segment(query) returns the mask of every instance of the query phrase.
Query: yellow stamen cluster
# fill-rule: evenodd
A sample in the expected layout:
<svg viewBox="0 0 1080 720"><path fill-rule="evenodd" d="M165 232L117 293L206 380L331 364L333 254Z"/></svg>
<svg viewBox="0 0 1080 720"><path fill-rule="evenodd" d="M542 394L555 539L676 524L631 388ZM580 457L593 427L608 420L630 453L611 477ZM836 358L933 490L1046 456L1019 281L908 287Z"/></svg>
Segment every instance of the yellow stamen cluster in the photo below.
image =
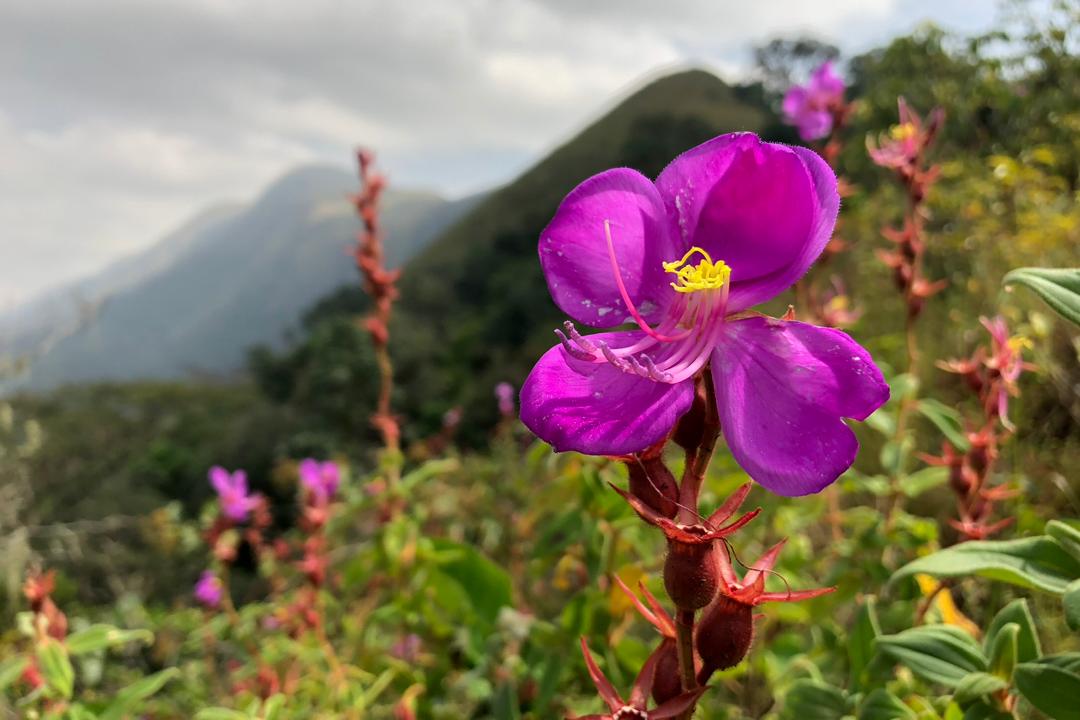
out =
<svg viewBox="0 0 1080 720"><path fill-rule="evenodd" d="M917 129L911 122L895 125L890 130L890 134L893 139L899 141L906 140L913 137L917 134Z"/></svg>
<svg viewBox="0 0 1080 720"><path fill-rule="evenodd" d="M690 293L703 290L718 289L730 282L731 269L723 260L714 262L708 253L700 247L694 246L679 261L664 262L663 267L666 272L674 273L677 277L677 281L670 283L674 290L681 293ZM695 265L686 264L696 254L700 254L704 258Z"/></svg>

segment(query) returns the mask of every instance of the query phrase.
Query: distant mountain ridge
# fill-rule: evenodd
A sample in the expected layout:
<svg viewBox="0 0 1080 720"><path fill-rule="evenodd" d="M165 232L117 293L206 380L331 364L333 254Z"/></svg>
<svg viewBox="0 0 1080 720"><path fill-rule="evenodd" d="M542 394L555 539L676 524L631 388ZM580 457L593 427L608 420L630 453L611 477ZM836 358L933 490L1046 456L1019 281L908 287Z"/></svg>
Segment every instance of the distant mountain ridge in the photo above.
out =
<svg viewBox="0 0 1080 720"><path fill-rule="evenodd" d="M6 389L45 390L70 382L184 377L194 375L228 376L242 369L248 347L259 344L281 347L307 307L343 284L357 281L357 273L347 253L360 226L347 196L357 188L355 176L337 167L312 166L295 169L272 184L247 207L219 209L202 214L155 245L103 271L0 318L0 342L8 353L38 351L27 372L7 383ZM391 189L384 196L384 224L388 265L400 266L475 203L475 197L452 202L431 193Z"/></svg>

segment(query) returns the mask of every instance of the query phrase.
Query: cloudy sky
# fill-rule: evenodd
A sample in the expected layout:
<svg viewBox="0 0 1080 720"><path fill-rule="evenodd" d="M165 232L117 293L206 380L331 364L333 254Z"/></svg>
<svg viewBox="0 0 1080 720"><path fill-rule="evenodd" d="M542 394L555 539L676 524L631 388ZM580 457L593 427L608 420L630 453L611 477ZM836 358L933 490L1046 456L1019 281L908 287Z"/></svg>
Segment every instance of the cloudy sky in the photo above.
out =
<svg viewBox="0 0 1080 720"><path fill-rule="evenodd" d="M510 178L651 74L685 65L703 65L732 80L748 72L751 46L773 36L808 32L852 52L866 49L927 19L964 32L985 28L997 14L995 0L543 0L170 0L0 0L0 308L100 267L155 240L201 209L222 201L248 199L281 172L303 162L349 163L349 149L359 142L376 148L394 183L460 195Z"/></svg>

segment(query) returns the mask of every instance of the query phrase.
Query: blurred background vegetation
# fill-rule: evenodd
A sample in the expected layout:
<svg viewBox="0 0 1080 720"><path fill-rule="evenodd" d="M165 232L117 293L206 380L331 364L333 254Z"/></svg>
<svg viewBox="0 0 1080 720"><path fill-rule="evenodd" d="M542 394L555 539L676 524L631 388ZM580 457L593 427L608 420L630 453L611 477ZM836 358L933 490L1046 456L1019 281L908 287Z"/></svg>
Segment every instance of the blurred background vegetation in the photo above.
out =
<svg viewBox="0 0 1080 720"><path fill-rule="evenodd" d="M451 407L464 411L445 465L413 485L405 512L416 523L384 530L382 545L363 545L378 513L359 485L374 468L375 433L368 422L377 387L368 334L356 323L369 301L343 270L342 287L308 305L291 341L251 348L244 373L191 379L69 384L45 391L17 390L0 408L0 615L6 628L23 604L19 590L26 567L37 564L60 570L56 600L70 613L159 631L156 645L124 654L121 675L132 676L198 655L184 637L200 620L186 605L206 553L194 528L212 493L204 478L210 465L245 468L255 488L272 500L276 532L288 532L295 520L292 461L310 456L340 459L351 468L353 519L342 519L341 536L361 549L340 564L348 604L348 587L366 587L373 573L409 573L407 593L392 604L342 616L340 630L375 658L396 638L363 636L367 622L423 635L423 658L396 665L392 693L399 698L415 680L447 694L422 700L432 717L519 717L518 703L539 718L589 695L581 668L567 657L578 634L616 634L622 641L607 668L623 688L649 648L630 628L626 603L603 579L616 572L632 578L656 571L635 558L659 557L654 537L638 532L631 514L601 482L623 472L601 460L552 456L500 422L492 388L502 380L519 385L564 318L549 298L536 256L537 237L566 193L583 178L609 167L629 165L653 177L677 153L722 132L751 129L770 141L799 142L777 115L783 89L837 49L809 40L790 40L759 48L760 82L732 87L705 71L689 70L651 82L506 186L446 210L425 229L391 225L387 240L421 238L394 258L405 264L390 342L398 376L394 406L401 416L412 463L425 461ZM922 393L962 409L967 395L959 378L936 369L935 360L966 355L984 337L977 318L1001 313L1032 342L1037 372L1027 375L1011 412L1019 431L1004 453L1003 474L1020 484L1018 532L1040 532L1046 518L1080 515L1080 338L1029 294L1003 292L1000 278L1014 266L1080 266L1080 13L1065 2L1054 13L1008 17L999 31L963 38L930 26L846 61L857 106L839 165L855 189L842 210L850 251L814 273L841 278L862 316L849 331L887 367L903 368L903 306L874 250L886 246L879 229L902 215L903 194L866 155L863 139L895 125L898 95L921 111L943 106L948 116L932 159L942 165L942 178L929 199L927 275L948 280L948 288L930 300L920 324ZM886 581L878 565L885 547L862 509L873 501L854 480L845 483L845 536L838 546L822 527L823 500L782 503L757 490L751 501L766 505L769 534L793 537L782 570L793 586L841 585L835 598L779 608L763 631L769 651L751 655L749 667L723 680L706 717L760 717L773 708L770 687L804 657L832 673L844 618L825 612ZM905 537L914 547L938 542L939 524L950 512L947 489L937 488L915 499ZM213 690L188 684L160 706L161 717L183 717L210 702ZM255 606L264 592L251 561L240 558L235 600ZM483 556L468 570L440 567L439 542L477 550ZM741 472L720 451L710 491L719 496L742 480ZM1011 592L997 587L974 592L969 614L992 615ZM865 476L880 472L879 440L861 429L865 448L856 466ZM913 427L914 446L934 452L940 440L933 423ZM911 610L909 596L882 610L884 620ZM475 588L458 572L495 575ZM505 593L515 613L504 612L490 594ZM412 566L399 559L409 547L422 558ZM778 315L793 298L783 296L768 308ZM265 284L253 296L290 291Z"/></svg>

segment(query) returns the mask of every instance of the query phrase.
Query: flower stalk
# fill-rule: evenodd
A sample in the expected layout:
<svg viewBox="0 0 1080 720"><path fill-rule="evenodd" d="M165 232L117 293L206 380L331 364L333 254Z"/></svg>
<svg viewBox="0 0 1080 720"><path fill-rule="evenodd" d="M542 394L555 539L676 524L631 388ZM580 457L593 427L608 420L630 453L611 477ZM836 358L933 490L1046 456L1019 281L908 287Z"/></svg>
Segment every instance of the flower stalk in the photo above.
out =
<svg viewBox="0 0 1080 720"><path fill-rule="evenodd" d="M363 279L364 288L374 301L374 308L362 322L371 337L380 379L376 409L372 416L372 423L380 433L386 454L392 459L391 484L397 477L397 458L400 454L400 425L391 408L394 379L394 372L389 350L390 325L393 305L398 296L396 284L401 270L388 270L385 265L382 228L380 221L380 201L386 185L385 177L374 169L374 153L361 148L357 153L361 188L352 201L362 222L354 253L354 259Z"/></svg>

